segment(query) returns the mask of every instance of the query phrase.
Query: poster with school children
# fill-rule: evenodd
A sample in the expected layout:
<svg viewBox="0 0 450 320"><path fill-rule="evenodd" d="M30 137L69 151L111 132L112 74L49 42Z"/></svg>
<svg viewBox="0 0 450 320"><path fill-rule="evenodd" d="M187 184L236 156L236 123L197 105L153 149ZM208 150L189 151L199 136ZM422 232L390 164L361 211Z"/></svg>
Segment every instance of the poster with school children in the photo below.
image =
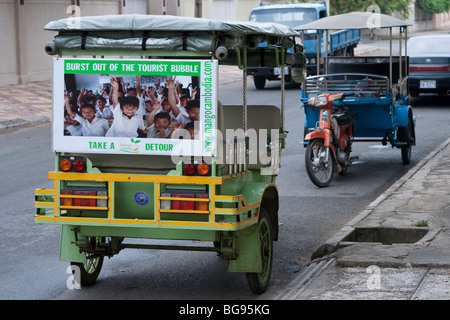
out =
<svg viewBox="0 0 450 320"><path fill-rule="evenodd" d="M53 149L57 152L99 153L124 154L152 154L190 156L213 156L215 151L217 100L217 62L209 60L159 60L147 59L125 60L93 59L66 59L54 58L53 105Z"/></svg>

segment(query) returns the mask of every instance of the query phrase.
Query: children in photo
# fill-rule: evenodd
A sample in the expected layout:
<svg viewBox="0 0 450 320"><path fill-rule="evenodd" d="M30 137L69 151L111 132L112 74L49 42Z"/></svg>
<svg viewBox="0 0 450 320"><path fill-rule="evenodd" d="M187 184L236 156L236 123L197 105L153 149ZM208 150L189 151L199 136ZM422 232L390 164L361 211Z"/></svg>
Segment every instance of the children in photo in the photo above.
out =
<svg viewBox="0 0 450 320"><path fill-rule="evenodd" d="M104 118L108 120L112 120L113 119L113 115L112 110L111 110L109 105L107 105L107 101L106 100L103 96L99 96L96 100L96 116L102 118Z"/></svg>
<svg viewBox="0 0 450 320"><path fill-rule="evenodd" d="M83 136L105 136L105 135L109 128L107 120L102 118L95 117L96 110L94 105L90 104L82 104L80 108L81 116L73 111L68 99L67 95L64 96L65 102L66 110L70 117L76 121L81 125L81 131Z"/></svg>
<svg viewBox="0 0 450 320"><path fill-rule="evenodd" d="M181 112L180 111L175 120L182 124L183 124L183 126L190 122L200 121L200 104L199 100L188 100L186 108L186 112Z"/></svg>
<svg viewBox="0 0 450 320"><path fill-rule="evenodd" d="M71 117L67 112L67 110L65 110L64 115L65 120L64 127L64 135L77 136L82 136L82 128L80 124L75 120L71 118Z"/></svg>
<svg viewBox="0 0 450 320"><path fill-rule="evenodd" d="M138 112L140 103L138 98L134 96L123 97L119 98L119 85L115 77L111 77L112 97L111 95L113 106L113 112L114 120L109 130L106 135L108 137L129 137L133 138L139 136L139 130L145 133L147 132L142 116L139 116Z"/></svg>
<svg viewBox="0 0 450 320"><path fill-rule="evenodd" d="M149 138L167 138L171 135L171 131L169 127L171 123L171 117L169 113L165 111L158 112L161 108L162 102L161 102L154 106L153 110L149 114L147 120L148 126L149 124L147 136Z"/></svg>

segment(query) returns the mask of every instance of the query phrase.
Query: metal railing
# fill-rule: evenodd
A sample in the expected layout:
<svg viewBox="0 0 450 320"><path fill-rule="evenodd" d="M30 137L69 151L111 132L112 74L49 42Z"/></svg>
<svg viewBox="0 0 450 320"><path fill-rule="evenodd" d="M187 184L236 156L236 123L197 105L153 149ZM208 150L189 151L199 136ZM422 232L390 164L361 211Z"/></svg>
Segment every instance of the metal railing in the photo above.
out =
<svg viewBox="0 0 450 320"><path fill-rule="evenodd" d="M338 74L328 74L309 77L305 80L306 84L305 88L308 97L313 97L323 93L352 93L356 96L385 96L389 91L389 81L388 77L379 75L358 73L340 73Z"/></svg>

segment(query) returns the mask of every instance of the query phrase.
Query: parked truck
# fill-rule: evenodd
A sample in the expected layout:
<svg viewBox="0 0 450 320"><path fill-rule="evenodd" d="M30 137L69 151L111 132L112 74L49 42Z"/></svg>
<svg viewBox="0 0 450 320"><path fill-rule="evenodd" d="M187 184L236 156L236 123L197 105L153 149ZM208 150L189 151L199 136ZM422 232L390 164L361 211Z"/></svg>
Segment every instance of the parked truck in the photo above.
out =
<svg viewBox="0 0 450 320"><path fill-rule="evenodd" d="M321 2L289 4L262 4L258 7L252 9L249 16L249 21L264 22L274 22L288 26L292 28L309 23L322 18L327 17L327 10L325 1ZM318 47L317 38L319 38L320 57L319 66L319 70L322 70L323 59L326 55L325 48L327 41L324 41L324 33L310 30L297 38L297 43L302 43L304 48L304 53L306 57L307 69L307 75L317 75L317 49ZM327 56L354 56L354 50L360 39L360 30L340 30L329 34ZM281 71L279 68L263 67L248 68L248 74L253 76L255 87L258 89L263 89L267 80L280 80ZM288 66L284 71L286 81L291 81L291 70ZM268 44L262 43L258 46L264 46Z"/></svg>

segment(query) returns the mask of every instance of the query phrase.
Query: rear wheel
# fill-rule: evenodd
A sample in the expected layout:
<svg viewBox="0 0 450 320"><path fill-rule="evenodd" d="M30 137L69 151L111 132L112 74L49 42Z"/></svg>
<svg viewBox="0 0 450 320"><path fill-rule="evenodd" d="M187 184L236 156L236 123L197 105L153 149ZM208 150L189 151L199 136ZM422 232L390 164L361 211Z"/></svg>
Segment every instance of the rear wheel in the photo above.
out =
<svg viewBox="0 0 450 320"><path fill-rule="evenodd" d="M411 146L409 143L408 145L401 148L401 153L403 164L409 164L411 159Z"/></svg>
<svg viewBox="0 0 450 320"><path fill-rule="evenodd" d="M262 266L262 271L259 273L247 273L247 279L250 289L256 294L261 294L265 292L268 288L271 275L272 268L273 254L273 239L271 221L268 212L264 208L260 208L260 214L258 227L259 239L259 248L261 252Z"/></svg>
<svg viewBox="0 0 450 320"><path fill-rule="evenodd" d="M73 273L76 281L82 286L87 286L91 285L95 283L98 277L101 270L103 264L104 256L96 254L90 253L86 253L86 263L71 262L72 273ZM89 241L94 249L101 238L96 237L91 237Z"/></svg>
<svg viewBox="0 0 450 320"><path fill-rule="evenodd" d="M316 186L320 187L324 187L328 186L331 182L333 177L334 171L334 164L330 150L326 149L330 147L325 147L322 139L315 139L310 141L305 151L305 160L306 170L310 179ZM327 157L327 151L328 153L328 160Z"/></svg>
<svg viewBox="0 0 450 320"><path fill-rule="evenodd" d="M82 286L87 286L91 285L95 283L101 270L103 262L104 257L103 256L99 257L92 258L88 257L86 263L81 263L71 262L72 272L74 274L77 281Z"/></svg>
<svg viewBox="0 0 450 320"><path fill-rule="evenodd" d="M407 144L401 147L401 155L403 164L409 164L411 159L411 154L412 150L411 141L413 134L413 125L411 120L408 116L408 121L407 126L401 127L398 128L398 140L402 142L406 142Z"/></svg>
<svg viewBox="0 0 450 320"><path fill-rule="evenodd" d="M266 81L266 78L263 76L253 76L255 88L261 90L259 89L264 89Z"/></svg>

